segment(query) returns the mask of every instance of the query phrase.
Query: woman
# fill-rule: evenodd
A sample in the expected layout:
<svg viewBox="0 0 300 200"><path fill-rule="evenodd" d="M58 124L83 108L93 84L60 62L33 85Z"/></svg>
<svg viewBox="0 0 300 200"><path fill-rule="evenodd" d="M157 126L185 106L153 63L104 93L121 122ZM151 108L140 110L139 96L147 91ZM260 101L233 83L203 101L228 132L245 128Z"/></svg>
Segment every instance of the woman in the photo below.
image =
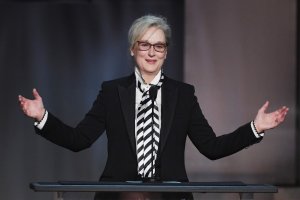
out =
<svg viewBox="0 0 300 200"><path fill-rule="evenodd" d="M108 141L108 153L107 164L99 181L153 180L172 181L188 181L184 164L184 152L187 135L200 152L210 159L218 159L232 154L261 140L265 131L276 127L283 122L288 111L285 106L271 113L265 113L269 103L267 102L260 108L254 120L247 123L231 133L217 137L203 115L194 93L194 87L190 85L170 79L163 74L162 68L166 58L171 35L171 30L165 19L157 16L148 15L137 19L133 23L129 31L130 54L134 58L136 65L134 74L115 80L104 82L98 96L89 112L85 116L83 120L74 128L66 125L45 109L41 98L36 89L32 90L35 99L31 100L19 95L19 100L21 108L28 117L35 119L36 132L47 139L59 145L74 151L79 151L89 147L106 130ZM115 199L119 198L126 199L160 198L167 199L187 199L191 198L190 194L156 194L136 193L124 194L98 193L96 199Z"/></svg>

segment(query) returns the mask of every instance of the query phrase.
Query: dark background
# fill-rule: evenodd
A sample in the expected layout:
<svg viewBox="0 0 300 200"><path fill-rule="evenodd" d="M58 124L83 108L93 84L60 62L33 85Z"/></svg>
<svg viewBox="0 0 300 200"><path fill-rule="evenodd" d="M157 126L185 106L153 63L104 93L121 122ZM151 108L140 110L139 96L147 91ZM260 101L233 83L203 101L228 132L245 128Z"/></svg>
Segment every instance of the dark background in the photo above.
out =
<svg viewBox="0 0 300 200"><path fill-rule="evenodd" d="M212 162L203 157L197 158L188 145L186 161L191 180L196 181L208 180L215 181L239 178L243 181L261 182L263 179L272 184L289 185L299 185L300 158L299 115L299 51L291 45L285 45L286 37L292 38L296 35L296 23L287 27L284 20L297 20L291 15L283 19L286 14L296 10L296 0L248 0L243 2L236 0L223 1L193 0L96 0L92 1L74 0L52 0L34 1L0 0L0 86L2 93L0 100L0 179L0 199L52 199L52 193L36 193L29 189L29 183L38 181L77 180L97 181L106 162L106 135L102 136L91 148L78 153L74 153L52 144L34 133L32 120L24 117L18 106L17 98L19 94L32 98L32 88L37 88L43 98L46 108L69 125L76 125L91 106L103 81L129 75L133 70L133 63L128 50L127 32L133 20L145 14L156 14L166 16L172 28L172 44L168 52L168 57L165 67L165 73L172 78L194 83L198 89L198 97L207 117L216 129L223 129L223 123L230 129L229 121L235 128L239 121L235 117L240 117L241 110L245 108L235 103L236 91L229 86L235 84L250 90L255 99L248 99L238 96L241 105L246 104L253 112L259 106L266 92L262 85L259 89L255 83L265 82L268 88L279 88L277 93L293 91L292 95L285 95L286 99L279 97L276 106L286 101L291 109L287 123L276 133L267 136L263 143L233 156L222 160ZM291 56L295 61L287 60L295 65L276 68L276 63L289 58L284 52L294 52ZM267 51L278 50L280 56L257 54L265 41ZM266 73L269 69L274 74L284 78L279 81L274 78L255 77L262 71ZM243 59L238 54L239 50L227 44L239 43L240 38L244 49L247 53ZM265 69L246 63L233 62L242 60L256 63L263 62ZM87 199L88 196L68 194L70 199ZM234 74L241 71L243 75L237 84ZM225 91L213 91L218 84L224 86ZM245 157L251 159L251 166L245 166ZM287 132L289 137L285 142L280 136ZM209 105L217 99L222 101L217 105ZM276 163L275 167L268 165L268 159ZM240 68L222 66L229 60L228 66L239 66ZM229 114L224 114L225 107L231 110ZM255 112L246 114L247 121ZM286 87L277 85L275 81L284 83ZM269 45L273 40L267 40L274 37L274 47ZM194 49L197 45L202 46L204 50ZM231 53L237 56L224 58ZM285 143L294 137L293 143ZM271 25L265 26L266 18ZM209 63L210 52L214 55ZM270 174L263 173L266 167ZM214 69L215 64L223 67ZM210 73L219 75L211 78ZM273 30L272 34L268 35L268 30ZM238 171L247 167L248 171ZM218 98L222 92L227 94ZM286 154L287 160L281 159ZM291 35L280 35L285 32ZM273 60L268 66L268 60ZM254 74L249 77L249 71ZM213 89L210 83L215 84ZM299 30L299 19L297 25Z"/></svg>
<svg viewBox="0 0 300 200"><path fill-rule="evenodd" d="M106 162L106 136L101 137L91 148L77 154L52 144L34 133L32 120L24 117L18 106L17 99L18 94L32 98L32 88L36 87L42 96L46 108L70 125L75 125L84 115L88 111L96 97L103 81L129 75L133 72L134 64L129 53L127 33L133 20L145 14L163 15L168 19L173 31L172 42L165 67L166 75L182 81L183 75L183 35L184 5L183 1L142 1L126 0L118 1L102 0L91 3L60 3L68 1L45 1L37 3L0 3L0 87L3 92L0 102L1 108L0 121L1 138L0 142L1 152L0 170L1 175L0 188L0 199L31 199L52 198L51 194L38 194L28 189L29 183L33 181L44 180L48 181L63 180L98 180Z"/></svg>

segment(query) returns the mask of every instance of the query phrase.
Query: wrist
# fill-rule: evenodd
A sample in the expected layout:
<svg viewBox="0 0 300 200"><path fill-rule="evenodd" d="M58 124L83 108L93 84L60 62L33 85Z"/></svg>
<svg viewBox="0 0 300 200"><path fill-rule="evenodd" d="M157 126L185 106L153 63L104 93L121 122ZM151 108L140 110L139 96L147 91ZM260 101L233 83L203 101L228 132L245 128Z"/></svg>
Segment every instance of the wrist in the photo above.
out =
<svg viewBox="0 0 300 200"><path fill-rule="evenodd" d="M255 121L257 120L254 120L253 123L254 129L258 132L256 133L261 133L265 131L258 125L260 124Z"/></svg>
<svg viewBox="0 0 300 200"><path fill-rule="evenodd" d="M43 107L42 110L39 115L34 119L38 122L42 121L43 117L44 118L46 111L45 107L44 109Z"/></svg>

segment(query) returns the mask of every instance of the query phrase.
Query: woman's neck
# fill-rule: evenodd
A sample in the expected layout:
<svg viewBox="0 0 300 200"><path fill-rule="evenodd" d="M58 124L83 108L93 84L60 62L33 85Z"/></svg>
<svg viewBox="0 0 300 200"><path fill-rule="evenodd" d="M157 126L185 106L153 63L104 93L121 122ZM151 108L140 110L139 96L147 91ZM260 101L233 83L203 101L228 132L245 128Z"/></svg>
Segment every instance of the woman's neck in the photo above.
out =
<svg viewBox="0 0 300 200"><path fill-rule="evenodd" d="M148 73L143 72L140 70L138 69L140 68L136 68L136 73L137 73L140 78L141 76L141 78L145 84L150 84L157 75L158 74L160 73L160 69L158 72Z"/></svg>
<svg viewBox="0 0 300 200"><path fill-rule="evenodd" d="M156 74L150 75L146 74L142 74L142 77L146 84L150 84L153 79L155 78Z"/></svg>

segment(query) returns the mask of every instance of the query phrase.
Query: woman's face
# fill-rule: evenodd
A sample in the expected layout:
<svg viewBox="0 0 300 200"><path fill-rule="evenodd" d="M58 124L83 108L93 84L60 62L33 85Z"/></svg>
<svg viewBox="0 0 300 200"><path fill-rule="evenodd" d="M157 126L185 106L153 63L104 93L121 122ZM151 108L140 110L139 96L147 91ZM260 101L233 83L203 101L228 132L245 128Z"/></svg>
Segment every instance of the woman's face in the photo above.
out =
<svg viewBox="0 0 300 200"><path fill-rule="evenodd" d="M143 76L149 76L154 78L161 68L166 58L167 53L166 40L164 32L160 29L156 27L150 27L140 39L136 42L131 50L131 55L134 56L135 61L140 71ZM150 47L149 49L149 45L150 43Z"/></svg>

